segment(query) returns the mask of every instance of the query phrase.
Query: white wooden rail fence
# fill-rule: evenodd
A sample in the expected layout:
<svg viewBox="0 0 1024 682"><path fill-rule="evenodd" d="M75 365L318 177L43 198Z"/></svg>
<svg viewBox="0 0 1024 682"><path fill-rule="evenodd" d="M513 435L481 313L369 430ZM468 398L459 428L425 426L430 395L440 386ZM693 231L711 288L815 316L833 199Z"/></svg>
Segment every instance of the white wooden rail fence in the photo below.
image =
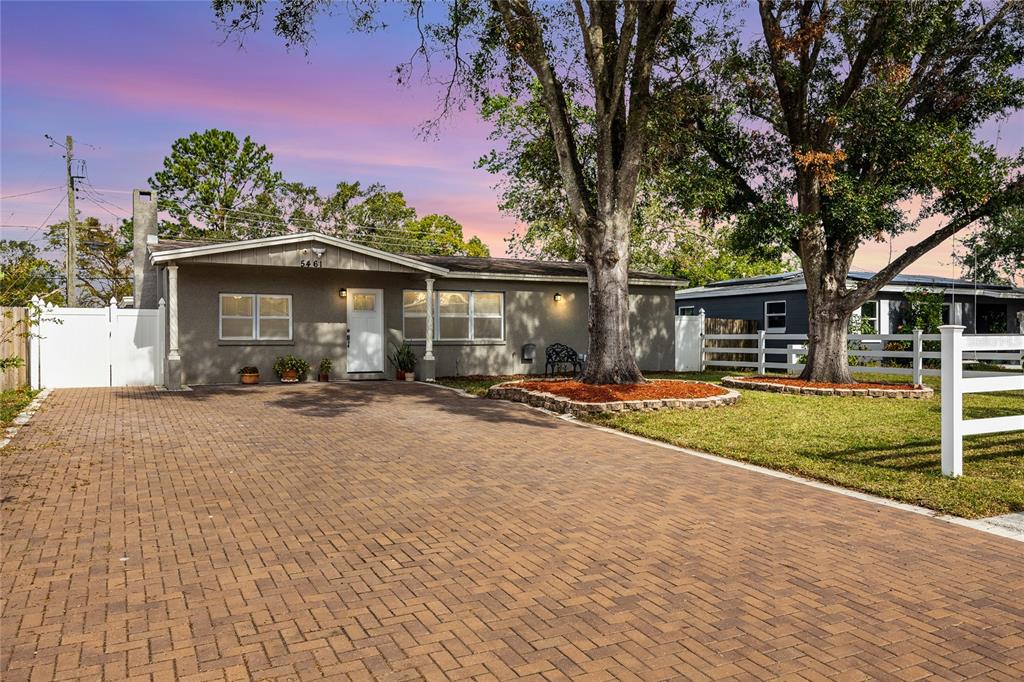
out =
<svg viewBox="0 0 1024 682"><path fill-rule="evenodd" d="M942 342L941 361L941 411L942 415L941 440L941 456L942 474L959 478L963 472L963 436L1024 430L1024 414L964 420L963 415L963 394L972 393L1024 390L1024 374L977 376L964 376L963 359L965 352L976 352L987 358L994 352L1024 352L1024 334L964 336L964 326L948 325L940 328Z"/></svg>
<svg viewBox="0 0 1024 682"><path fill-rule="evenodd" d="M798 372L806 366L795 360L806 353L807 335L797 334L769 333L761 331L755 334L702 334L700 367L728 367L756 369L759 374L771 369ZM870 361L893 359L906 360L909 366L850 365L852 371L910 376L913 384L921 384L923 376L941 376L941 370L924 366L924 360L942 360L942 352L925 350L925 342L941 342L942 334L925 334L918 330L908 334L849 334L848 339L856 347L848 348L848 355ZM995 348L990 351L972 348L968 360L993 362L999 364L1019 364L1024 357L1023 353L1004 347ZM706 341L757 341L755 346L708 346ZM721 353L749 355L749 360L722 360L712 357ZM910 350L885 349L886 342L909 342ZM990 376L992 371L966 370L966 376ZM786 362L768 360L770 356L785 356Z"/></svg>

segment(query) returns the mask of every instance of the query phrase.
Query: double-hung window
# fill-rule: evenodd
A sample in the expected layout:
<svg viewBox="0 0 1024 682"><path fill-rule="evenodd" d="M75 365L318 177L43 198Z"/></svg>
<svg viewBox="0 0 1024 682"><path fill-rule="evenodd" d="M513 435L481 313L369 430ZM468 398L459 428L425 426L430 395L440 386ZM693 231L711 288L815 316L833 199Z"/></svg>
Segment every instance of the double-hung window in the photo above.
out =
<svg viewBox="0 0 1024 682"><path fill-rule="evenodd" d="M785 333L786 329L786 301L767 301L765 304L765 330L770 333Z"/></svg>
<svg viewBox="0 0 1024 682"><path fill-rule="evenodd" d="M879 305L878 301L868 301L863 304L858 311L852 318L853 333L876 334L880 332L879 321Z"/></svg>
<svg viewBox="0 0 1024 682"><path fill-rule="evenodd" d="M268 294L220 294L219 313L219 340L292 340L292 295Z"/></svg>
<svg viewBox="0 0 1024 682"><path fill-rule="evenodd" d="M434 339L442 341L502 340L504 336L504 298L502 292L440 291L435 293L433 304L434 320ZM426 338L427 297L425 291L407 290L403 292L403 331L406 339L421 340Z"/></svg>

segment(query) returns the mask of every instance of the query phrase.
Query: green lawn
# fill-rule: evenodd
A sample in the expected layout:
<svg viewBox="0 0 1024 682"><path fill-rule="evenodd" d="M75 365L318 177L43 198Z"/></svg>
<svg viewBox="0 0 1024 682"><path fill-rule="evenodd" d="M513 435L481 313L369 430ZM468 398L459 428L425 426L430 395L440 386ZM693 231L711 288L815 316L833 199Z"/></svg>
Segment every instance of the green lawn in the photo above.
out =
<svg viewBox="0 0 1024 682"><path fill-rule="evenodd" d="M39 392L23 387L24 388L0 391L0 427L6 427L32 400Z"/></svg>
<svg viewBox="0 0 1024 682"><path fill-rule="evenodd" d="M925 400L815 397L741 390L742 399L734 406L699 411L671 410L593 416L590 421L639 435L812 478L965 517L982 517L1024 510L1024 433L1018 432L971 437L965 440L964 477L954 480L943 477L940 471L940 396ZM965 417L974 418L1024 413L1024 391L965 396ZM507 377L438 379L439 382L480 395L492 384ZM650 378L679 378L717 381L730 372L683 373L651 373ZM894 381L895 377L864 374L861 379ZM938 379L928 378L927 382L938 390Z"/></svg>

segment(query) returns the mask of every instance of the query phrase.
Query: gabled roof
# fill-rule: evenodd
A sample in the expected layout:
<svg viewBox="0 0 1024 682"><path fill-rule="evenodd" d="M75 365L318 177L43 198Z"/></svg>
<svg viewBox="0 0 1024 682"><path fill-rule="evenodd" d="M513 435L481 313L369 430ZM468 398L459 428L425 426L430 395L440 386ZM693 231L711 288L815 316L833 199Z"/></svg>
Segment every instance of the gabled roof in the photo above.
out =
<svg viewBox="0 0 1024 682"><path fill-rule="evenodd" d="M149 245L150 257L154 264L198 256L233 252L278 245L313 241L384 260L422 271L440 275L448 274L446 269L415 260L400 254L394 254L353 242L324 234L308 232L300 232L249 240L222 242L191 240L157 242Z"/></svg>
<svg viewBox="0 0 1024 682"><path fill-rule="evenodd" d="M801 270L782 273L718 281L705 286L677 290L676 298L706 298L806 290L806 284ZM902 292L921 287L930 289L976 291L981 295L999 298L1024 298L1024 289L1004 284L976 283L970 280L956 279L927 275L899 274L882 288L882 292ZM877 273L866 271L850 271L847 280L847 288L854 288L861 282L871 279Z"/></svg>
<svg viewBox="0 0 1024 682"><path fill-rule="evenodd" d="M586 266L580 262L547 261L501 258L487 258L390 253L358 243L319 233L303 232L250 240L226 241L162 239L149 245L150 257L154 265L197 256L223 253L298 242L315 241L367 255L447 278L563 282L587 282ZM658 286L685 286L685 280L649 272L629 271L631 284Z"/></svg>

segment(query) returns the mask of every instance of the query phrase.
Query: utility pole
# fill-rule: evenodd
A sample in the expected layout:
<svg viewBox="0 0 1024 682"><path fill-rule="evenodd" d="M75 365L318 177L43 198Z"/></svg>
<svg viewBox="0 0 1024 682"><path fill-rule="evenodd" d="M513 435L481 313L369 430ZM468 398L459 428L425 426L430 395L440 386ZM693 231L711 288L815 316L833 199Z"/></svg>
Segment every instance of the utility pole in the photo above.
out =
<svg viewBox="0 0 1024 682"><path fill-rule="evenodd" d="M73 145L73 137L69 134L66 138L66 151L68 222L66 257L66 277L67 281L66 302L67 307L77 307L77 227L75 203L75 179L72 173Z"/></svg>

